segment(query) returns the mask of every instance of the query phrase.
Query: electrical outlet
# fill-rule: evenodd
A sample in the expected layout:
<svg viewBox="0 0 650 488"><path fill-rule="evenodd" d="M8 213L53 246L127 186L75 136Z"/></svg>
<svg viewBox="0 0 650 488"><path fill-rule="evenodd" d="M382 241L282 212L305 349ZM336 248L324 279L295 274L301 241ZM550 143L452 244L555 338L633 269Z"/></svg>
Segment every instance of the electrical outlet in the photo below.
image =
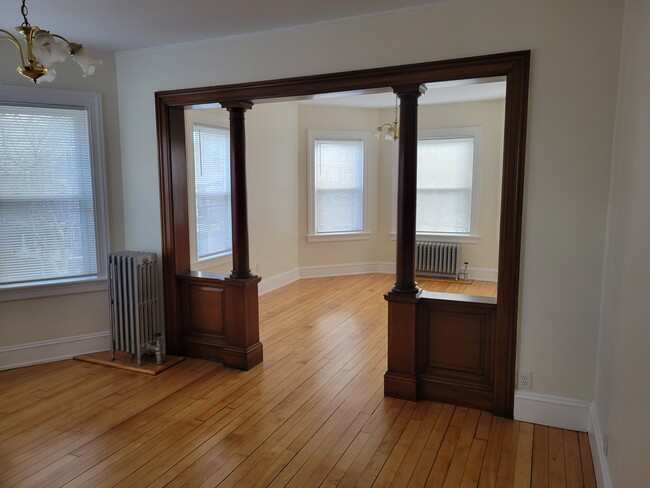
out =
<svg viewBox="0 0 650 488"><path fill-rule="evenodd" d="M259 276L261 272L261 268L260 264L256 264L255 267L255 274Z"/></svg>
<svg viewBox="0 0 650 488"><path fill-rule="evenodd" d="M519 374L518 388L522 390L531 390L532 388L532 372L530 371L520 371Z"/></svg>

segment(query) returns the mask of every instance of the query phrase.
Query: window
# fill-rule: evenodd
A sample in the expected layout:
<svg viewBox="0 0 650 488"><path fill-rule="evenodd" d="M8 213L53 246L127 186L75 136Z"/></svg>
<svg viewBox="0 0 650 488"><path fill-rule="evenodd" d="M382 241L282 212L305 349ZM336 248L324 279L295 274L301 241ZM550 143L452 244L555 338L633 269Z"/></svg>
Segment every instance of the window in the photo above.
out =
<svg viewBox="0 0 650 488"><path fill-rule="evenodd" d="M107 237L103 174L100 94L59 90L39 90L0 86L0 288L3 300L105 289Z"/></svg>
<svg viewBox="0 0 650 488"><path fill-rule="evenodd" d="M232 250L231 200L230 183L230 140L229 129L223 127L194 123L193 128L193 149L194 155L193 162L195 237L195 261L203 261L230 255Z"/></svg>
<svg viewBox="0 0 650 488"><path fill-rule="evenodd" d="M361 239L368 238L366 231L366 159L368 133L356 132L309 131L310 145L310 216L308 241L324 240Z"/></svg>
<svg viewBox="0 0 650 488"><path fill-rule="evenodd" d="M478 198L478 152L480 144L480 129L476 128L420 131L418 143L418 152L416 230L418 234L430 235L477 236Z"/></svg>

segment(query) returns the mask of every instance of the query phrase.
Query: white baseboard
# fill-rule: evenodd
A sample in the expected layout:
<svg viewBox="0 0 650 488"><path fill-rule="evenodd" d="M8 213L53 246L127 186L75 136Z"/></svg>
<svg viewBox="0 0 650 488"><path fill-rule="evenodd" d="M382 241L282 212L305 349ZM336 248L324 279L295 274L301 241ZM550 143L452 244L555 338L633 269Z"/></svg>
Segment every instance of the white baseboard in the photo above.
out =
<svg viewBox="0 0 650 488"><path fill-rule="evenodd" d="M597 415L595 404L592 405L590 409L589 435L590 445L596 478L598 488L612 488L612 482L606 454L604 438Z"/></svg>
<svg viewBox="0 0 650 488"><path fill-rule="evenodd" d="M366 262L368 263L350 263L327 265L304 266L299 268L299 273L300 279L350 275L375 273L384 272L378 270L389 263Z"/></svg>
<svg viewBox="0 0 650 488"><path fill-rule="evenodd" d="M486 268L472 267L468 267L468 278L472 280L498 282L498 270L495 268Z"/></svg>
<svg viewBox="0 0 650 488"><path fill-rule="evenodd" d="M377 262L376 265L376 273L385 274L395 274L396 272L396 264L391 262Z"/></svg>
<svg viewBox="0 0 650 488"><path fill-rule="evenodd" d="M590 424L590 411L591 403L583 400L547 395L518 390L515 392L514 407L514 416L515 420L579 431L588 431Z"/></svg>
<svg viewBox="0 0 650 488"><path fill-rule="evenodd" d="M396 267L395 263L387 262L364 262L360 263L348 263L324 265L317 265L303 266L269 277L263 277L259 287L259 295L265 294L287 285L299 279L327 277L351 275L376 273L385 274L394 274ZM469 274L468 279L497 282L498 271L494 268L472 268L468 268Z"/></svg>
<svg viewBox="0 0 650 488"><path fill-rule="evenodd" d="M300 272L298 267L290 270L267 278L263 277L258 288L258 295L261 296L265 294L290 284L296 281L300 278Z"/></svg>
<svg viewBox="0 0 650 488"><path fill-rule="evenodd" d="M110 333L106 331L95 333L61 338L57 339L0 347L0 370L3 370L72 358L77 355L86 354L110 349Z"/></svg>

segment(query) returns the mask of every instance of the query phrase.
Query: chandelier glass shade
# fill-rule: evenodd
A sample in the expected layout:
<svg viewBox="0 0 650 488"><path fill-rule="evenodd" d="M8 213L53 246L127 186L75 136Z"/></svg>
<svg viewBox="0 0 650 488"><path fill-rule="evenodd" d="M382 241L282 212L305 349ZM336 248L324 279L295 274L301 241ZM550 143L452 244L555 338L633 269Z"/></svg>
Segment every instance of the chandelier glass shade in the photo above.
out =
<svg viewBox="0 0 650 488"><path fill-rule="evenodd" d="M7 40L14 44L19 53L21 65L16 69L19 73L37 83L53 81L56 77L56 72L51 66L57 63L61 63L72 57L82 69L82 75L85 77L93 74L97 66L101 65L103 61L90 53L80 44L70 42L59 34L54 34L35 26L31 26L27 18L28 10L23 0L21 11L24 22L15 29L20 35L22 42L18 37L6 30L0 28L0 40Z"/></svg>

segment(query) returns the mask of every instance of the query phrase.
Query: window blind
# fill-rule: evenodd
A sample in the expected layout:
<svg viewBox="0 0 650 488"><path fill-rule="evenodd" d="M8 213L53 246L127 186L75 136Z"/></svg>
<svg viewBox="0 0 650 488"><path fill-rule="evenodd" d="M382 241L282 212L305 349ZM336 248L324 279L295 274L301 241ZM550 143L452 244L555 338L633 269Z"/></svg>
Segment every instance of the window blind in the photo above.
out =
<svg viewBox="0 0 650 488"><path fill-rule="evenodd" d="M470 137L461 138L423 139L418 141L417 201L416 212L416 231L423 233L449 233L470 234L471 228L474 139Z"/></svg>
<svg viewBox="0 0 650 488"><path fill-rule="evenodd" d="M230 190L230 139L229 130L224 128L195 124L193 129L196 220L197 259L204 259L230 253L232 249L231 203Z"/></svg>
<svg viewBox="0 0 650 488"><path fill-rule="evenodd" d="M364 226L363 217L364 195L363 140L339 140L335 141L321 140L316 140L314 145L315 205L315 233L357 232L362 231Z"/></svg>
<svg viewBox="0 0 650 488"><path fill-rule="evenodd" d="M88 118L86 108L56 108L29 106L0 105L0 284L19 284L29 282L96 276L98 270Z"/></svg>

